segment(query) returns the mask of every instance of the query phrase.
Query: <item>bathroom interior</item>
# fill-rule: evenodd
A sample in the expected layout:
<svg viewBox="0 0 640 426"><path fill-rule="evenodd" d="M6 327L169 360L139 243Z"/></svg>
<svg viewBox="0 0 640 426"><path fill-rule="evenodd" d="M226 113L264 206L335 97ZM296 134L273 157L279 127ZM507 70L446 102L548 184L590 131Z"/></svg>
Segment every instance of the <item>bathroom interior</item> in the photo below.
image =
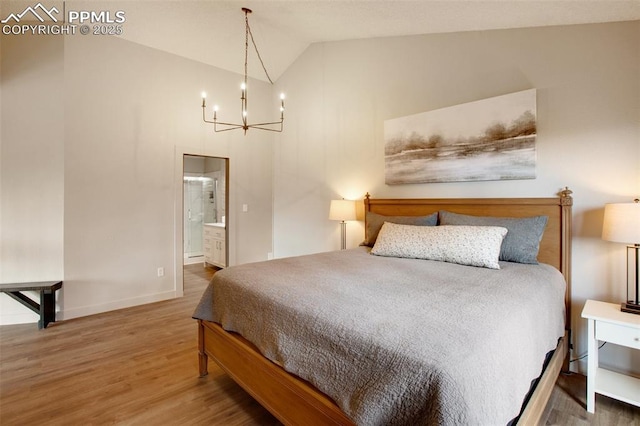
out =
<svg viewBox="0 0 640 426"><path fill-rule="evenodd" d="M226 221L227 163L228 159L224 158L189 155L183 155L183 191L184 197L183 208L184 228L183 233L184 265L201 263L206 267L226 268ZM213 231L219 237L215 240L209 237Z"/></svg>

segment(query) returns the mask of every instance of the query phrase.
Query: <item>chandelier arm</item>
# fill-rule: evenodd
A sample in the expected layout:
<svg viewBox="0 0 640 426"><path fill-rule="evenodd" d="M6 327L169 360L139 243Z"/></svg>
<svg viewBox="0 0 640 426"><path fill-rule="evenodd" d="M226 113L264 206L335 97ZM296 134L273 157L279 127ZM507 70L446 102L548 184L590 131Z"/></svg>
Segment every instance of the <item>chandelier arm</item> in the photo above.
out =
<svg viewBox="0 0 640 426"><path fill-rule="evenodd" d="M244 125L245 124L229 123L217 121L212 122L219 125L230 126L243 127Z"/></svg>
<svg viewBox="0 0 640 426"><path fill-rule="evenodd" d="M282 124L283 122L283 120L279 121L269 122L262 123L259 123L249 124L248 127L253 127L269 125Z"/></svg>
<svg viewBox="0 0 640 426"><path fill-rule="evenodd" d="M238 129L243 127L236 127L224 129L218 129L214 127L214 132L217 133L229 131Z"/></svg>
<svg viewBox="0 0 640 426"><path fill-rule="evenodd" d="M252 128L258 128L259 126L278 125L282 125L284 120L280 121L268 122L261 123L247 124L248 125L233 123L229 123L217 121L211 121L204 119L204 121L208 123L212 123L218 125L228 126L232 126L236 128L245 128L243 127Z"/></svg>
<svg viewBox="0 0 640 426"><path fill-rule="evenodd" d="M283 121L277 121L279 122L263 123L258 123L247 126L247 129L245 129L245 131L250 128L269 131L276 132L282 132L283 128ZM279 124L279 128L267 127L264 126L278 126Z"/></svg>
<svg viewBox="0 0 640 426"><path fill-rule="evenodd" d="M211 121L206 119L205 111L205 107L203 103L202 112L202 118L205 123L215 123L215 121Z"/></svg>
<svg viewBox="0 0 640 426"><path fill-rule="evenodd" d="M282 128L278 129L274 129L263 127L249 126L249 128L255 129L268 131L275 132L282 132L283 129Z"/></svg>
<svg viewBox="0 0 640 426"><path fill-rule="evenodd" d="M217 132L223 132L231 130L240 129L244 128L244 126L242 125L233 124L223 123L214 123L214 131ZM231 126L231 127L223 129L218 129L217 127L218 125Z"/></svg>

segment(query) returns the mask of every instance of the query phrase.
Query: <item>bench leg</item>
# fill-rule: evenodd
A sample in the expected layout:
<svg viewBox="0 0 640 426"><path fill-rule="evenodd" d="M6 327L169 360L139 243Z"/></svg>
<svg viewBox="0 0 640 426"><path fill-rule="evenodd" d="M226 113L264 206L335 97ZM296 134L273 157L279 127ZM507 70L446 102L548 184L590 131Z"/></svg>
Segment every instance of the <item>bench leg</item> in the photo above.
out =
<svg viewBox="0 0 640 426"><path fill-rule="evenodd" d="M46 328L50 322L55 322L55 292L48 290L40 290L40 319L38 323L38 328L41 329Z"/></svg>

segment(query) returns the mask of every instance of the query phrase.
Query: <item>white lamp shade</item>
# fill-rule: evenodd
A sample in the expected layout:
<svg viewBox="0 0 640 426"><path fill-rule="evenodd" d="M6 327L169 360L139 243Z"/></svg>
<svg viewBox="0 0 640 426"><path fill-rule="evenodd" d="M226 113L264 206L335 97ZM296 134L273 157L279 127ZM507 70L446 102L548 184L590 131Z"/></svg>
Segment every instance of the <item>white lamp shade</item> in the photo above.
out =
<svg viewBox="0 0 640 426"><path fill-rule="evenodd" d="M346 200L332 200L330 206L329 219L334 220L345 221L356 220L356 212L355 201L351 200Z"/></svg>
<svg viewBox="0 0 640 426"><path fill-rule="evenodd" d="M635 202L633 203L614 203L605 205L602 235L602 239L609 241L631 244L640 244L640 203Z"/></svg>

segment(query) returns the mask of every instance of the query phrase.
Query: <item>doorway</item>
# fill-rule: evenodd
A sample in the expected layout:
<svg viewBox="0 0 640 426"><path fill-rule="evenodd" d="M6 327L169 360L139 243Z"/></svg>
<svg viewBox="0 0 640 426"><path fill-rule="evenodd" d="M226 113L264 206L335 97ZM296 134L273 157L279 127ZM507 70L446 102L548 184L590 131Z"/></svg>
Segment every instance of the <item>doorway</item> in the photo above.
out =
<svg viewBox="0 0 640 426"><path fill-rule="evenodd" d="M183 211L184 223L183 235L184 241L184 254L185 264L196 263L191 261L203 257L203 225L205 221L204 215L205 207L209 207L209 203L204 198L205 185L210 185L211 178L199 176L191 176L191 173L185 173L183 180L183 191L184 197L183 201L184 213Z"/></svg>
<svg viewBox="0 0 640 426"><path fill-rule="evenodd" d="M199 264L204 267L215 268L223 268L227 267L228 251L227 225L228 209L228 158L183 154L183 266Z"/></svg>

